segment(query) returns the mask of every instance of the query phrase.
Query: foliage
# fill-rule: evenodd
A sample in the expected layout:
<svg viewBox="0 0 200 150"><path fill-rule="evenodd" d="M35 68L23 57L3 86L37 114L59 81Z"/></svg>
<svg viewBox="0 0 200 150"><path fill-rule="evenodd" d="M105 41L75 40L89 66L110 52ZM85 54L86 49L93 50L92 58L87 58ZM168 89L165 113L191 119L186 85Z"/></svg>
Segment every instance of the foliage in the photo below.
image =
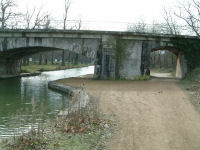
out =
<svg viewBox="0 0 200 150"><path fill-rule="evenodd" d="M200 80L200 68L198 67L193 70L191 71L193 72L188 73L184 79L185 81L188 80L186 81L199 82Z"/></svg>
<svg viewBox="0 0 200 150"><path fill-rule="evenodd" d="M200 47L200 40L198 39L189 39L181 38L175 37L177 38L171 38L172 43L176 49L179 49L177 50L183 51L184 55L186 59L190 69L194 69L196 67L200 65L200 49L199 51Z"/></svg>
<svg viewBox="0 0 200 150"><path fill-rule="evenodd" d="M182 88L186 90L188 95L190 96L190 99L192 103L195 107L197 110L198 111L200 112L200 67L197 67L188 74L186 76L183 80L181 80L180 84L182 87Z"/></svg>
<svg viewBox="0 0 200 150"><path fill-rule="evenodd" d="M140 80L141 81L146 80L150 80L150 76L146 75L142 75L140 76L133 76L133 80Z"/></svg>

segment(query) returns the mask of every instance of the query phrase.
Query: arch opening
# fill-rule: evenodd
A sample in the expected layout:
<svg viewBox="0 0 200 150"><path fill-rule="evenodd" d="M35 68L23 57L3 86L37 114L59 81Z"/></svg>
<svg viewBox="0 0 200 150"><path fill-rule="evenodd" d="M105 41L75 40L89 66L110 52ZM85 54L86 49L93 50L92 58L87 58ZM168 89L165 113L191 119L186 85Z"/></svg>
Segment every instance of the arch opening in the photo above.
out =
<svg viewBox="0 0 200 150"><path fill-rule="evenodd" d="M177 78L178 76L177 77L178 69L177 71L178 64L177 64L180 51L179 51L172 47L164 46L166 47L158 47L151 50L150 67L150 74L152 77L167 78Z"/></svg>
<svg viewBox="0 0 200 150"><path fill-rule="evenodd" d="M1 52L0 53L0 59L1 57L0 66L0 75L15 75L20 74L23 70L22 71L22 66L27 66L29 69L29 65L50 65L54 67L52 68L58 68L63 69L67 68L66 65L70 66L74 64L75 65L79 66L77 65L84 66L80 64L91 64L95 61L91 58L88 58L86 53L79 54L79 53L68 50L61 49L52 47L40 47L36 46L38 47L26 47L11 49ZM59 67L61 66L66 66L64 67Z"/></svg>

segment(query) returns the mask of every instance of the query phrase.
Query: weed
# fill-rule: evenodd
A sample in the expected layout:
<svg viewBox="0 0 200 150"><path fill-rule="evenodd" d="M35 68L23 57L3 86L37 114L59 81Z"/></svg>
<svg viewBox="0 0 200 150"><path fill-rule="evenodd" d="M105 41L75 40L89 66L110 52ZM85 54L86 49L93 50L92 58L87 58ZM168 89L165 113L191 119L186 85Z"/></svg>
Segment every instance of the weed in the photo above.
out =
<svg viewBox="0 0 200 150"><path fill-rule="evenodd" d="M32 98L32 119L31 117L32 123L31 129L28 133L24 133L20 136L17 136L10 139L4 139L0 145L0 148L8 150L18 149L23 150L33 149L37 150L46 149L50 150L59 149L74 149L85 150L94 149L92 150L101 149L105 149L106 145L105 140L110 137L114 130L112 127L115 127L112 121L108 119L104 119L104 118L100 116L99 109L99 103L98 99L90 98L90 101L86 108L81 107L79 102L78 108L74 104L78 102L80 94L75 94L72 98L72 100L68 107L68 110L72 110L74 109L77 111L69 111L67 116L59 116L54 119L48 120L44 123L38 123L36 126L34 123L36 116L35 102ZM81 89L84 90L84 85Z"/></svg>

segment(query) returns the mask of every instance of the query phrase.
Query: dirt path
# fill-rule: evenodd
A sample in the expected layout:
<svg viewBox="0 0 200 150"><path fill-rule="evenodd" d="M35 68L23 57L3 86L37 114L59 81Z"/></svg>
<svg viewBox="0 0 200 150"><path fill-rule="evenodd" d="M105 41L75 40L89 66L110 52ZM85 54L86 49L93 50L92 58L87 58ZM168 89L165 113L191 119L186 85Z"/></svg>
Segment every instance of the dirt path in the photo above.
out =
<svg viewBox="0 0 200 150"><path fill-rule="evenodd" d="M173 78L172 74L170 73L161 73L151 72L151 76L161 78Z"/></svg>
<svg viewBox="0 0 200 150"><path fill-rule="evenodd" d="M103 113L112 114L120 121L119 130L110 142L109 147L110 150L200 150L200 114L195 109L188 99L187 95L181 89L177 83L173 80L154 79L150 81L99 81L87 79L82 79L73 79L65 80L66 84L74 86L80 86L80 84L84 83L87 91L92 95L100 98L100 108Z"/></svg>

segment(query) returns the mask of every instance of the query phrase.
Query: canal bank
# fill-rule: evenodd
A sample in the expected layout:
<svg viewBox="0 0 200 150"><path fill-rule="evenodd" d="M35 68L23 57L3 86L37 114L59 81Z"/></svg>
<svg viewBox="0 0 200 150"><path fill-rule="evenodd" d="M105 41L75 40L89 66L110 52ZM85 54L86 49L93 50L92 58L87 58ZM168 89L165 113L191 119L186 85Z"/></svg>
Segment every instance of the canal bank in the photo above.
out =
<svg viewBox="0 0 200 150"><path fill-rule="evenodd" d="M59 113L60 117L52 119L46 119L46 123L39 125L40 129L44 129L43 133L34 132L39 131L38 128L33 132L33 130L13 139L11 138L8 140L2 142L0 146L1 148L12 149L28 149L30 148L35 149L39 148L46 149L63 149L67 148L83 150L90 149L102 149L102 150L106 148L106 142L112 135L114 131L113 125L112 121L107 118L100 116L98 112L97 106L97 102L93 98L91 103L91 98L82 90L84 89L69 87L71 86L64 86L54 81L47 82L49 87L57 91L63 92L72 97L72 100L71 106L68 105L64 110ZM68 118L72 115L72 118L67 120L63 118L63 114L64 116L68 115ZM92 74L87 69L87 73ZM77 117L81 119L76 120ZM68 125L72 123L74 125ZM77 99L73 99L75 97ZM78 114L74 112L78 112ZM81 74L84 75L84 73ZM45 133L48 132L48 134Z"/></svg>
<svg viewBox="0 0 200 150"><path fill-rule="evenodd" d="M87 107L87 106L90 102L92 98L82 89L80 88L74 88L70 86L64 85L60 85L62 84L56 83L59 81L52 81L48 83L48 87L51 89L61 92L65 93L66 94L71 97L72 97L72 99L69 103L68 107L63 110L62 110L57 114L60 116L67 116L74 112L79 111Z"/></svg>
<svg viewBox="0 0 200 150"><path fill-rule="evenodd" d="M88 74L93 74L94 70L93 66L88 67L78 68L58 71L46 72L42 72L41 75L28 77L16 78L4 79L0 80L0 140L6 138L22 134L22 131L29 129L32 124L32 113L35 108L36 115L38 119L35 119L34 123L37 124L41 119L44 120L54 117L59 111L64 109L68 104L70 100L69 96L48 89L48 82L51 81L60 79L64 78L75 77ZM43 114L43 118L39 118L41 111ZM33 108L34 105L34 109Z"/></svg>

